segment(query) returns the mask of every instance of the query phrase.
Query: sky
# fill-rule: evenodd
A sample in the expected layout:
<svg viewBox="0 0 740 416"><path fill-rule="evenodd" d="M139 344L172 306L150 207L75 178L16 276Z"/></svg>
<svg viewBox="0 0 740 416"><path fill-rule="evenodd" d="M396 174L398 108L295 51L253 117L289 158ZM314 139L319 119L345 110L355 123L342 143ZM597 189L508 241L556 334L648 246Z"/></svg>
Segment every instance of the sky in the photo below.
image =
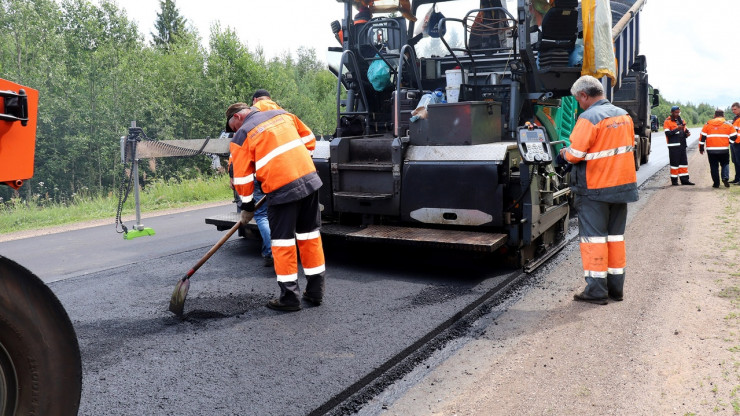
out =
<svg viewBox="0 0 740 416"><path fill-rule="evenodd" d="M660 91L665 99L675 102L698 104L705 103L721 108L729 107L734 101L740 101L740 85L735 84L733 74L735 68L740 68L740 54L733 44L740 11L740 0L706 0L698 2L687 2L672 0L647 0L641 15L641 30L640 53L647 56L649 82ZM236 31L244 44L252 51L261 46L268 57L279 56L287 51L293 53L301 46L314 48L319 58L325 61L327 46L338 46L330 29L330 21L342 19L343 4L333 0L208 0L174 0L181 14L196 29L206 45L212 23L219 22L222 28L230 27ZM129 18L137 22L140 31L149 41L159 7L159 0L115 0L119 7L125 9ZM510 12L515 10L516 0L508 0Z"/></svg>

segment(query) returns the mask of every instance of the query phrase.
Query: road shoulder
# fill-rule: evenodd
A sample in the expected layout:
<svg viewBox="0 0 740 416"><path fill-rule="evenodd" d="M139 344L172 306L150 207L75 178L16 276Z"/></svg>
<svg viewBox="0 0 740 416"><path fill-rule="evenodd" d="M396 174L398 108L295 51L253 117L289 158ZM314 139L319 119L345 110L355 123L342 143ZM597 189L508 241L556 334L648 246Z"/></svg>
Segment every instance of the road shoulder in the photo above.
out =
<svg viewBox="0 0 740 416"><path fill-rule="evenodd" d="M666 167L645 185L640 210L634 210L626 232L628 263L624 301L601 306L573 302L571 296L584 286L578 249L571 247L564 260L491 322L482 334L472 339L387 407L385 414L401 415L556 414L700 414L732 411L739 408L736 392L740 373L740 338L738 334L738 247L737 238L740 221L740 187L712 189L706 157L694 152L690 156L690 176L697 186L670 186Z"/></svg>

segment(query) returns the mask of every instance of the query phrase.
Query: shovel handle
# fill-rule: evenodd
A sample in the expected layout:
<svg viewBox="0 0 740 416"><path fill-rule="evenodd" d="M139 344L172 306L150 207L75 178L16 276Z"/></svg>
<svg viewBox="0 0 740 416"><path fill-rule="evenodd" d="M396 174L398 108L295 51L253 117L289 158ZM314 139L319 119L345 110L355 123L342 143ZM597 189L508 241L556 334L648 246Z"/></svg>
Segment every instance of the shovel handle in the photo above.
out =
<svg viewBox="0 0 740 416"><path fill-rule="evenodd" d="M186 275L182 280L185 280L189 278L212 256L242 225L239 219L234 225L194 266L188 271ZM263 197L261 200L256 203L254 209L255 211L262 206L267 197Z"/></svg>

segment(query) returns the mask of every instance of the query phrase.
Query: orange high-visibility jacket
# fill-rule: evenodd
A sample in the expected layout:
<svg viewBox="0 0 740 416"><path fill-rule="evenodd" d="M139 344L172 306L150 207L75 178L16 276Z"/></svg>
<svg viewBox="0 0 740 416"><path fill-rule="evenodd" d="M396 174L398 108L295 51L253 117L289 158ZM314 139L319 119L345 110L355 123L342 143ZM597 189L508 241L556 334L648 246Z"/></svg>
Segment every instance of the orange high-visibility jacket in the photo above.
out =
<svg viewBox="0 0 740 416"><path fill-rule="evenodd" d="M738 134L739 132L738 139L739 141L740 139L740 116L735 116L733 120L733 126Z"/></svg>
<svg viewBox="0 0 740 416"><path fill-rule="evenodd" d="M319 189L322 183L318 176L310 153L315 147L316 141L312 132L300 119L284 110L259 111L253 106L252 111L235 134L230 144L231 156L229 170L232 175L234 186L241 199L240 208L252 212L254 205L253 197L254 179L260 181L263 190L267 195L269 204L280 204L295 201L309 195Z"/></svg>
<svg viewBox="0 0 740 416"><path fill-rule="evenodd" d="M618 108L605 99L596 102L580 115L570 136L571 144L566 150L564 159L575 165L571 177L573 191L578 195L586 196L593 200L612 203L635 202L638 198L633 148L634 144L634 129L632 120L625 110Z"/></svg>
<svg viewBox="0 0 740 416"><path fill-rule="evenodd" d="M683 145L686 146L687 130L683 121L680 117L674 121L669 115L664 122L664 130L668 147ZM681 127L679 127L679 120L681 123Z"/></svg>
<svg viewBox="0 0 740 416"><path fill-rule="evenodd" d="M700 151L703 152L706 146L706 151L714 153L729 152L729 142L737 142L738 138L737 132L733 126L722 117L716 117L706 123L702 129L700 137L699 146Z"/></svg>

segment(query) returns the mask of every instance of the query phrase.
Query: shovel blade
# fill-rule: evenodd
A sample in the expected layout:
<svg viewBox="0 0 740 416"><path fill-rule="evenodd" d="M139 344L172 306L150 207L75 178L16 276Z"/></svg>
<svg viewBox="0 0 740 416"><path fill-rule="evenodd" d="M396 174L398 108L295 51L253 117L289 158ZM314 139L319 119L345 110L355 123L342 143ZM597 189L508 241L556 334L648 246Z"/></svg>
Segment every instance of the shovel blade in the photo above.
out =
<svg viewBox="0 0 740 416"><path fill-rule="evenodd" d="M173 313L178 316L183 316L184 306L189 287L190 282L188 278L184 278L179 280L172 294L169 307L169 311Z"/></svg>

